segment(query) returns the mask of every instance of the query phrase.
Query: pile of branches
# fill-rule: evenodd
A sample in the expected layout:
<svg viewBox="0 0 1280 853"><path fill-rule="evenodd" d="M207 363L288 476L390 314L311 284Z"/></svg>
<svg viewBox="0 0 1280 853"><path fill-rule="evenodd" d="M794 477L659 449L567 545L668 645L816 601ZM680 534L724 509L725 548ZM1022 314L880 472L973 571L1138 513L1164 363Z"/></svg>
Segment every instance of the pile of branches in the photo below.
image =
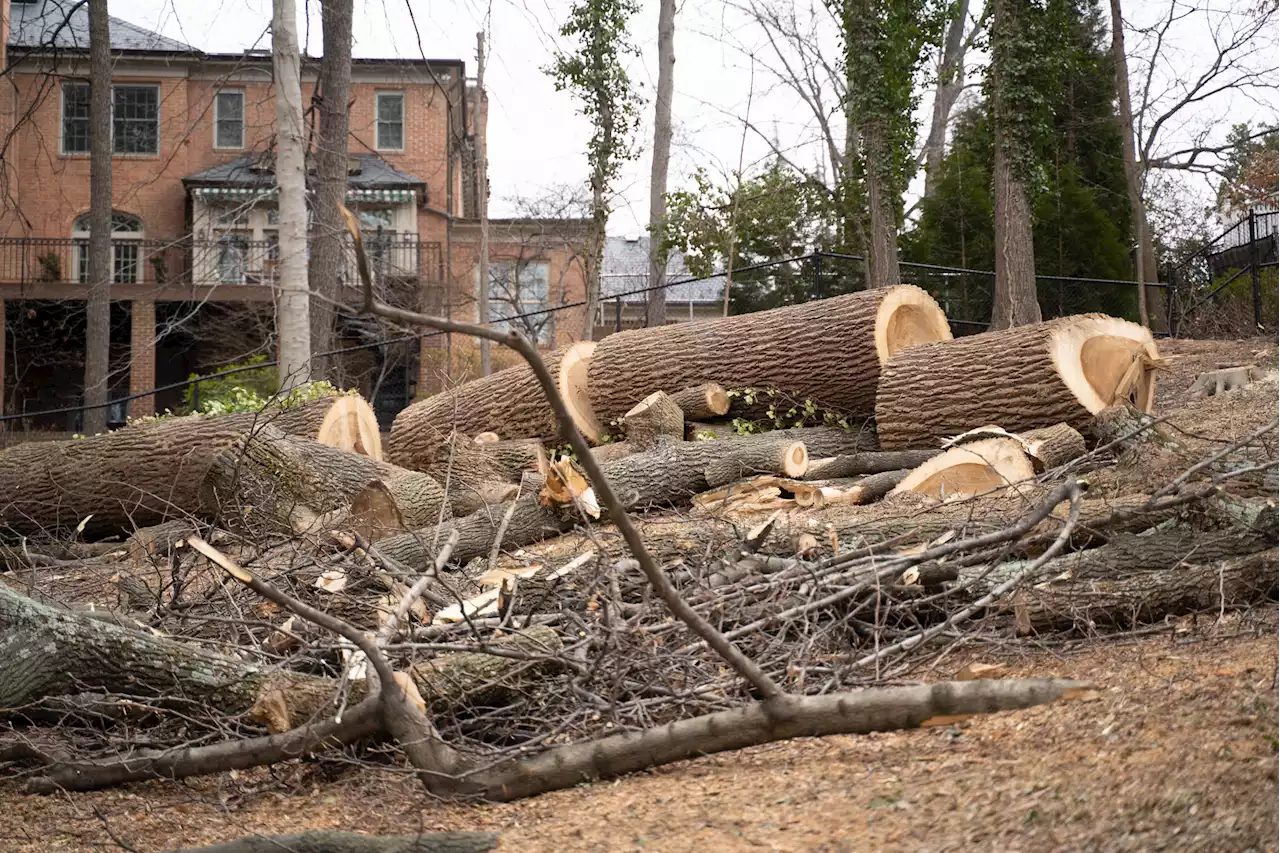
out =
<svg viewBox="0 0 1280 853"><path fill-rule="evenodd" d="M690 441L679 403L711 406L713 387L691 395L656 393L628 413L626 452L611 460L584 440L544 361L525 339L390 308L370 300L367 309L390 320L491 337L520 351L573 456L550 458L541 442L441 433L415 471L260 423L199 423L200 442L169 426L133 426L104 438L118 449L164 440L205 461L200 478L158 500L155 472L122 503L95 505L92 543L29 529L2 552L8 570L0 579L0 766L35 792L97 788L151 778L182 778L344 750L373 765L409 764L428 790L441 796L513 799L707 753L797 736L898 729L1071 698L1087 686L1055 678L911 683L945 649L973 640L1123 631L1185 613L1245 607L1276 594L1275 422L1232 440L1193 440L1121 400L1087 420L1009 432L990 425L949 440L883 450L869 433L817 427ZM61 484L35 471L34 497L6 517L12 529L44 511ZM121 518L160 519L120 541ZM94 499L76 491L77 514Z"/></svg>

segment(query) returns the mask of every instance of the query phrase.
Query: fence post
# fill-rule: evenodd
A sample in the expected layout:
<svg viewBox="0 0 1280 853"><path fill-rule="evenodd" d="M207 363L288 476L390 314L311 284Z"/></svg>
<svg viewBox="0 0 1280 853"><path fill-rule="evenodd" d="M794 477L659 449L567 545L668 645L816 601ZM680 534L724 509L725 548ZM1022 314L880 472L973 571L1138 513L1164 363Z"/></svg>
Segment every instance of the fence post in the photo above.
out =
<svg viewBox="0 0 1280 853"><path fill-rule="evenodd" d="M1258 250L1256 239L1256 228L1255 224L1256 214L1254 209L1250 207L1248 223L1249 247L1249 256L1254 320L1256 329L1262 326L1260 276Z"/></svg>
<svg viewBox="0 0 1280 853"><path fill-rule="evenodd" d="M821 276L821 263L822 257L820 253L815 253L813 257L814 277L814 296L819 299L823 298L824 294Z"/></svg>
<svg viewBox="0 0 1280 853"><path fill-rule="evenodd" d="M620 296L615 299L615 332L620 332L622 329L622 320L623 306L622 297Z"/></svg>
<svg viewBox="0 0 1280 853"><path fill-rule="evenodd" d="M192 407L191 405L192 412L198 412L200 404L199 395L199 389L200 385L198 380L192 383Z"/></svg>
<svg viewBox="0 0 1280 853"><path fill-rule="evenodd" d="M1167 323L1170 338L1176 338L1178 333L1178 319L1177 301L1178 297L1177 284L1178 271L1176 267L1170 271L1166 288L1166 301Z"/></svg>

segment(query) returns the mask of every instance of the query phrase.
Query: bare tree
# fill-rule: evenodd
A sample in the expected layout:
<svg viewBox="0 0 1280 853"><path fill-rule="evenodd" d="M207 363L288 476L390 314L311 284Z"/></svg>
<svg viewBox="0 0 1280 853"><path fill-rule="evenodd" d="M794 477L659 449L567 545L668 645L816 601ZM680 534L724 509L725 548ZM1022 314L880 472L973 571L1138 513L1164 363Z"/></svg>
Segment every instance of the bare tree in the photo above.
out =
<svg viewBox="0 0 1280 853"><path fill-rule="evenodd" d="M931 114L930 129L922 151L925 168L924 198L932 197L936 192L945 152L946 135L952 112L964 86L965 72L964 60L968 48L979 28L976 23L967 36L965 31L968 17L969 0L957 0L950 13L946 34L938 64L937 79Z"/></svg>
<svg viewBox="0 0 1280 853"><path fill-rule="evenodd" d="M90 436L107 430L108 377L110 340L110 290L113 277L112 226L112 147L111 88L112 65L107 0L89 0L90 43L90 227L88 268L89 282L86 305L84 406L82 429Z"/></svg>
<svg viewBox="0 0 1280 853"><path fill-rule="evenodd" d="M665 237L665 205L672 134L672 106L675 56L674 52L675 0L659 0L658 57L659 68L655 107L654 145L651 164L650 199L650 245L651 249L649 287L646 304L646 326L663 326L666 321L666 291L663 287L668 254Z"/></svg>
<svg viewBox="0 0 1280 853"><path fill-rule="evenodd" d="M475 162L476 204L480 227L479 264L477 282L478 317L482 324L489 322L489 233L486 132L485 123L479 120L479 110L476 111ZM476 102L478 106L487 99L484 87L485 58L484 32L477 32L477 83ZM489 339L481 338L479 342L481 362L481 375L486 376L492 372L491 348Z"/></svg>
<svg viewBox="0 0 1280 853"><path fill-rule="evenodd" d="M345 227L341 211L348 183L349 121L348 107L350 103L353 0L326 0L321 6L323 33L323 53L315 102L320 117L316 139L313 217L308 281L315 295L309 308L312 352L326 352L334 349L335 332L333 302L338 299L345 254ZM330 372L323 363L312 363L313 373L317 378Z"/></svg>
<svg viewBox="0 0 1280 853"><path fill-rule="evenodd" d="M279 343L279 373L282 391L309 381L311 348L307 262L305 142L301 99L300 58L296 26L296 5L294 0L274 0L272 33L277 135L275 173L279 191L280 226L279 231L279 285L277 301L277 324Z"/></svg>
<svg viewBox="0 0 1280 853"><path fill-rule="evenodd" d="M1110 0L1112 35L1112 52L1115 69L1119 110L1118 116L1122 138L1124 171L1135 237L1139 250L1135 252L1135 281L1141 283L1147 281L1147 269L1145 263L1145 252L1147 227L1145 207L1143 202L1141 165L1135 161L1134 129L1129 87L1129 80L1120 0ZM1146 287L1138 286L1139 319L1143 326L1150 326L1149 320Z"/></svg>

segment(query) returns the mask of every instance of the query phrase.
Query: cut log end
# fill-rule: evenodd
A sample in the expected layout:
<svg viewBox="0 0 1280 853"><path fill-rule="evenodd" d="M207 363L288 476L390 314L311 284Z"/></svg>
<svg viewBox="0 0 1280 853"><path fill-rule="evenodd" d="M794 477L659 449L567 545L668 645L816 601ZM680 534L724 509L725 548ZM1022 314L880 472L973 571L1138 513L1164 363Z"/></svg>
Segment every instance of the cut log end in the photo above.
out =
<svg viewBox="0 0 1280 853"><path fill-rule="evenodd" d="M380 432L374 409L361 396L354 394L344 394L333 398L334 402L326 414L315 437L318 443L367 456L377 461L382 461L383 455Z"/></svg>
<svg viewBox="0 0 1280 853"><path fill-rule="evenodd" d="M558 386L574 424L589 440L597 441L602 433L602 429L593 409L589 393L588 370L596 345L594 341L583 341L570 346L565 352L560 362L557 379Z"/></svg>
<svg viewBox="0 0 1280 853"><path fill-rule="evenodd" d="M1031 479L1036 473L1019 439L996 437L976 441L953 447L916 468L894 489L893 493L915 492L937 500L949 500L970 497Z"/></svg>
<svg viewBox="0 0 1280 853"><path fill-rule="evenodd" d="M783 473L789 477L803 477L808 469L809 460L806 445L798 440L785 449L783 460Z"/></svg>
<svg viewBox="0 0 1280 853"><path fill-rule="evenodd" d="M1057 371L1072 394L1092 415L1117 402L1128 402L1145 413L1153 408L1156 385L1154 371L1159 360L1159 354L1150 331L1137 324L1115 318L1098 315L1085 315L1057 323L1050 338L1050 353Z"/></svg>
<svg viewBox="0 0 1280 853"><path fill-rule="evenodd" d="M879 360L882 365L897 351L916 344L929 342L951 340L952 334L945 314L929 294L921 288L911 285L898 285L891 288L882 300L876 315L875 330L875 343Z"/></svg>

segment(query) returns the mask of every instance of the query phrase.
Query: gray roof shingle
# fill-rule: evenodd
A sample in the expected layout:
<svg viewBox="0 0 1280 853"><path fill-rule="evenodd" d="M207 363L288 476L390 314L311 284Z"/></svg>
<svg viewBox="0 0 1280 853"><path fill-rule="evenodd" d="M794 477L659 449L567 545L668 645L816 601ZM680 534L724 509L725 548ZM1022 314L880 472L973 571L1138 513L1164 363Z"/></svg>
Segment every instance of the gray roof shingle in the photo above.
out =
<svg viewBox="0 0 1280 853"><path fill-rule="evenodd" d="M270 166L270 157L263 152L244 156L186 176L184 182L197 185L220 185L242 187L275 186L275 175ZM348 182L352 188L368 189L387 188L409 188L424 185L424 180L400 171L379 156L368 154L352 156L359 164L359 171L349 173Z"/></svg>
<svg viewBox="0 0 1280 853"><path fill-rule="evenodd" d="M608 299L622 293L627 293L648 287L650 236L644 235L635 238L611 236L606 238L601 284L601 299ZM723 292L723 277L717 276L708 279L674 285L666 289L669 302L718 302ZM674 251L669 254L666 272L666 281L692 278L681 252ZM647 299L644 293L623 296L624 303L643 303Z"/></svg>
<svg viewBox="0 0 1280 853"><path fill-rule="evenodd" d="M89 21L87 4L77 4L76 0L34 0L34 2L12 2L8 45L15 48L84 51L89 50ZM112 52L130 52L199 53L195 48L112 16L109 23Z"/></svg>

